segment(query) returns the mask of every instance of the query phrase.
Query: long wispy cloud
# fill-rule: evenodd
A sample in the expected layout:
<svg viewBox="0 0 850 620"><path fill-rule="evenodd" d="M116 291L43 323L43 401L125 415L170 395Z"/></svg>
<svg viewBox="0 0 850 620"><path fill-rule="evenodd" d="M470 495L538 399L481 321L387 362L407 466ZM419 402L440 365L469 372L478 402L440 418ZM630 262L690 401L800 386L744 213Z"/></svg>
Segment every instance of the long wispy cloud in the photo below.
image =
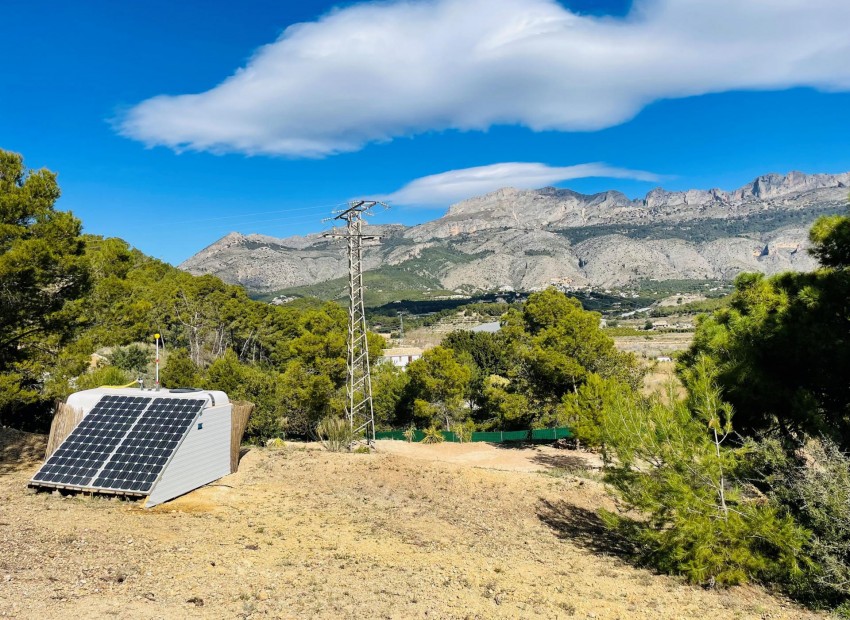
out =
<svg viewBox="0 0 850 620"><path fill-rule="evenodd" d="M364 3L333 11L314 22L291 26L273 43L259 49L245 66L206 93L156 96L133 107L118 122L120 133L148 144L194 150L314 157L361 149L364 145L433 130L483 130L494 125L519 124L535 130L590 131L628 121L652 101L740 89L781 89L805 85L827 91L850 91L850 1L838 0L637 0L627 18L599 18L574 14L553 0L401 0Z"/></svg>
<svg viewBox="0 0 850 620"><path fill-rule="evenodd" d="M507 187L522 189L533 189L568 180L595 177L631 179L656 182L662 180L660 176L650 172L613 167L603 163L587 163L556 168L542 163L507 162L448 171L415 179L397 191L378 198L398 205L429 206L445 206L461 200Z"/></svg>

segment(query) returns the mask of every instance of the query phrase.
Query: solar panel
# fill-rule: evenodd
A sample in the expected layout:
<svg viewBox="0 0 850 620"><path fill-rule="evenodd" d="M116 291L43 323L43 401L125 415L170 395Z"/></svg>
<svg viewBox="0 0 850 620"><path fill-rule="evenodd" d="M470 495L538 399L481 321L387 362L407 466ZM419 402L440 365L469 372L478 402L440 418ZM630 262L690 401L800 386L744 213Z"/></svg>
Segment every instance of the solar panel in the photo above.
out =
<svg viewBox="0 0 850 620"><path fill-rule="evenodd" d="M206 404L207 400L163 398L156 398L144 412L117 448L100 473L92 486L99 489L136 493L148 493L189 428Z"/></svg>
<svg viewBox="0 0 850 620"><path fill-rule="evenodd" d="M82 420L36 474L32 481L54 486L86 487L110 457L127 432L151 402L152 398L105 395Z"/></svg>

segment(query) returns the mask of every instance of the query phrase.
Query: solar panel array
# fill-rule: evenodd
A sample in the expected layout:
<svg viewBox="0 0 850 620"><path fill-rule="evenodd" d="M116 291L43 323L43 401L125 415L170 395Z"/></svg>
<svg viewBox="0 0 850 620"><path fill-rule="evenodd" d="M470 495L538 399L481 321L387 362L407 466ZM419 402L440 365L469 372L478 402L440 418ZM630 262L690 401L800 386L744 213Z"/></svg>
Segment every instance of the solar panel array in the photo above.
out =
<svg viewBox="0 0 850 620"><path fill-rule="evenodd" d="M202 409L206 401L202 400L156 398L129 432L119 448L100 473L93 485L98 488L123 491L148 492L184 435Z"/></svg>
<svg viewBox="0 0 850 620"><path fill-rule="evenodd" d="M152 398L115 396L104 396L82 420L41 468L32 479L37 482L50 482L57 485L76 486L86 486L109 458L125 434L150 403Z"/></svg>
<svg viewBox="0 0 850 620"><path fill-rule="evenodd" d="M189 428L206 404L206 400L105 395L63 442L32 479L32 484L142 494L148 493Z"/></svg>

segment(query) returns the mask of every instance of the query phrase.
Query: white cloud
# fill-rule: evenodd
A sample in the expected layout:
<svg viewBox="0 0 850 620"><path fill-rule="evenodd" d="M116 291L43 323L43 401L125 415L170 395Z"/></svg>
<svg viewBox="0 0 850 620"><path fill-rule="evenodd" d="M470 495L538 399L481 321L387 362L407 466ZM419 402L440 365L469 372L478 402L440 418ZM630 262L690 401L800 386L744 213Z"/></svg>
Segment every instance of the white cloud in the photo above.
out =
<svg viewBox="0 0 850 620"><path fill-rule="evenodd" d="M536 130L594 130L626 122L651 101L739 89L781 89L804 85L828 91L850 90L850 3L846 0L637 0L626 19L575 15L553 0L398 0L390 2L370 2L335 10L314 22L289 26L276 42L260 48L246 66L208 92L175 96L158 95L135 106L119 122L121 133L149 144L185 149L311 157L356 150L368 144L437 129L483 130L494 125L517 124Z"/></svg>
<svg viewBox="0 0 850 620"><path fill-rule="evenodd" d="M535 189L563 181L591 177L621 178L657 182L661 178L657 175L649 172L612 167L602 163L588 163L562 167L554 167L541 163L506 162L483 166L449 171L416 179L395 192L378 198L399 205L434 206L445 206L464 199L488 193L504 187L512 187L520 189Z"/></svg>

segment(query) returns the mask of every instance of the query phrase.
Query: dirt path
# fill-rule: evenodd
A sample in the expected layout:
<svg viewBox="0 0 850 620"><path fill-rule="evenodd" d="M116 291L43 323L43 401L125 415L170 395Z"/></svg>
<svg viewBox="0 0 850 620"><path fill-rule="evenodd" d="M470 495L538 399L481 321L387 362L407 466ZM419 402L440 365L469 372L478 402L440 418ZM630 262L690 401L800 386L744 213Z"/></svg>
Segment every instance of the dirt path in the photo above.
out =
<svg viewBox="0 0 850 620"><path fill-rule="evenodd" d="M609 501L600 484L542 462L547 451L505 452L512 469L538 465L548 471L498 471L469 465L494 465L494 455L477 457L474 450L453 455L447 448L405 445L373 455L337 454L294 448L251 451L243 458L239 473L148 512L134 502L30 493L24 487L38 464L38 449L18 451L15 462L6 462L0 476L0 616L22 618L612 618L630 619L819 618L757 588L709 591L684 585L680 580L634 568L621 559L619 544L601 531L595 509ZM436 458L423 457L415 448L427 448Z"/></svg>

